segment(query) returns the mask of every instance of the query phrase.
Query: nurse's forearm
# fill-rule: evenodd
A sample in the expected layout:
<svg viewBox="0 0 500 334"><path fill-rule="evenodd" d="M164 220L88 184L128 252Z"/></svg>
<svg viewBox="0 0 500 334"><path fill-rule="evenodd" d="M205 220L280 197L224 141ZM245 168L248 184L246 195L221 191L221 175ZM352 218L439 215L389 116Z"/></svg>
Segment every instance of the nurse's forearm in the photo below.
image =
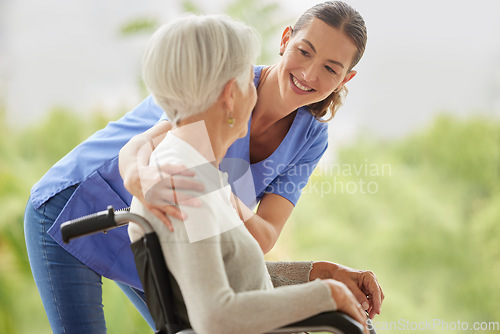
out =
<svg viewBox="0 0 500 334"><path fill-rule="evenodd" d="M255 213L253 216L245 221L245 225L249 231L258 242L264 254L268 253L274 246L278 240L279 234L272 224L262 218Z"/></svg>
<svg viewBox="0 0 500 334"><path fill-rule="evenodd" d="M285 224L294 208L293 204L286 199L278 195L272 194L265 194L261 200L256 214L238 199L238 210L240 217L245 223L245 225L249 231L258 242L265 255L267 253L273 248L277 241Z"/></svg>

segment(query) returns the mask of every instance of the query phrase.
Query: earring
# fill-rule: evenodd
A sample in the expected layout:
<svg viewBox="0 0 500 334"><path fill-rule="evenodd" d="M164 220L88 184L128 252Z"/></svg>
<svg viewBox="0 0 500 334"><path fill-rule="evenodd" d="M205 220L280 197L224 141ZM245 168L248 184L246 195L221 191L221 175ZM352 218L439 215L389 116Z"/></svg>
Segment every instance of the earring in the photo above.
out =
<svg viewBox="0 0 500 334"><path fill-rule="evenodd" d="M235 123L235 119L233 117L229 117L227 120L227 122L228 126L232 128L233 127Z"/></svg>
<svg viewBox="0 0 500 334"><path fill-rule="evenodd" d="M282 56L283 56L283 52L279 52L279 55Z"/></svg>

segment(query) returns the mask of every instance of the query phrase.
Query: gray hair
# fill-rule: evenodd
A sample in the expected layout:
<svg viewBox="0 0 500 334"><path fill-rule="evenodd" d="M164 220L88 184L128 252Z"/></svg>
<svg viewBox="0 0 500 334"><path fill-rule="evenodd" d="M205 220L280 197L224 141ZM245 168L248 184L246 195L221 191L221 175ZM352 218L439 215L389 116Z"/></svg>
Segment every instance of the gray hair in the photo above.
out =
<svg viewBox="0 0 500 334"><path fill-rule="evenodd" d="M146 49L143 59L143 78L146 85L151 92L156 102L165 112L170 121L176 124L180 120L196 114L205 110L217 100L227 82L234 78L242 92L246 94L248 85L250 67L260 52L260 41L254 29L223 15L200 16L189 14L176 19L160 27L152 36Z"/></svg>

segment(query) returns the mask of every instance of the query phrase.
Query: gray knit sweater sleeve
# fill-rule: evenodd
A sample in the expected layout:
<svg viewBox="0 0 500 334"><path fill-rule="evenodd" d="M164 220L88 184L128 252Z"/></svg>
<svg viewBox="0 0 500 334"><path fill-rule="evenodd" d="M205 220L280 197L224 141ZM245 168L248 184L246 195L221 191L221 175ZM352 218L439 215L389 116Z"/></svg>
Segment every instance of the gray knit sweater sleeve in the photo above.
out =
<svg viewBox="0 0 500 334"><path fill-rule="evenodd" d="M312 269L313 263L312 261L307 261L303 262L266 262L267 269L271 278L274 287L278 287L288 285L292 285L305 283L309 282L309 276Z"/></svg>

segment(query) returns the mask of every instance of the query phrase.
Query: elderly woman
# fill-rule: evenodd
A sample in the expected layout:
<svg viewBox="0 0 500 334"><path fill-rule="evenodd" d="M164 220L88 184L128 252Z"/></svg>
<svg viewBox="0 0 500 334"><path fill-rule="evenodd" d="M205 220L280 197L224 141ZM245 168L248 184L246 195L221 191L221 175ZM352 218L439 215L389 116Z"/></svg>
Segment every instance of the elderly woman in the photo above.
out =
<svg viewBox="0 0 500 334"><path fill-rule="evenodd" d="M150 220L159 236L166 261L181 290L187 311L186 319L198 333L260 333L328 310L341 310L360 322L365 324L366 316L358 301L345 285L332 279L308 281L312 263L283 263L266 266L261 248L242 222L225 173L221 173L218 167L232 142L247 135L249 118L256 102L256 93L252 63L258 51L258 41L252 29L223 16L185 16L161 27L153 36L145 52L143 74L144 80L155 100L164 110L174 127L154 150L150 163L154 170L161 171L161 166L166 164L183 165L190 169L196 169L196 179L203 183L205 191L199 196L200 206L186 206L182 208L188 215L184 221L172 217L173 232L135 197L132 201L131 211L142 215ZM133 242L141 235L140 227L131 224L128 231ZM284 281L298 283L274 288L270 276Z"/></svg>

